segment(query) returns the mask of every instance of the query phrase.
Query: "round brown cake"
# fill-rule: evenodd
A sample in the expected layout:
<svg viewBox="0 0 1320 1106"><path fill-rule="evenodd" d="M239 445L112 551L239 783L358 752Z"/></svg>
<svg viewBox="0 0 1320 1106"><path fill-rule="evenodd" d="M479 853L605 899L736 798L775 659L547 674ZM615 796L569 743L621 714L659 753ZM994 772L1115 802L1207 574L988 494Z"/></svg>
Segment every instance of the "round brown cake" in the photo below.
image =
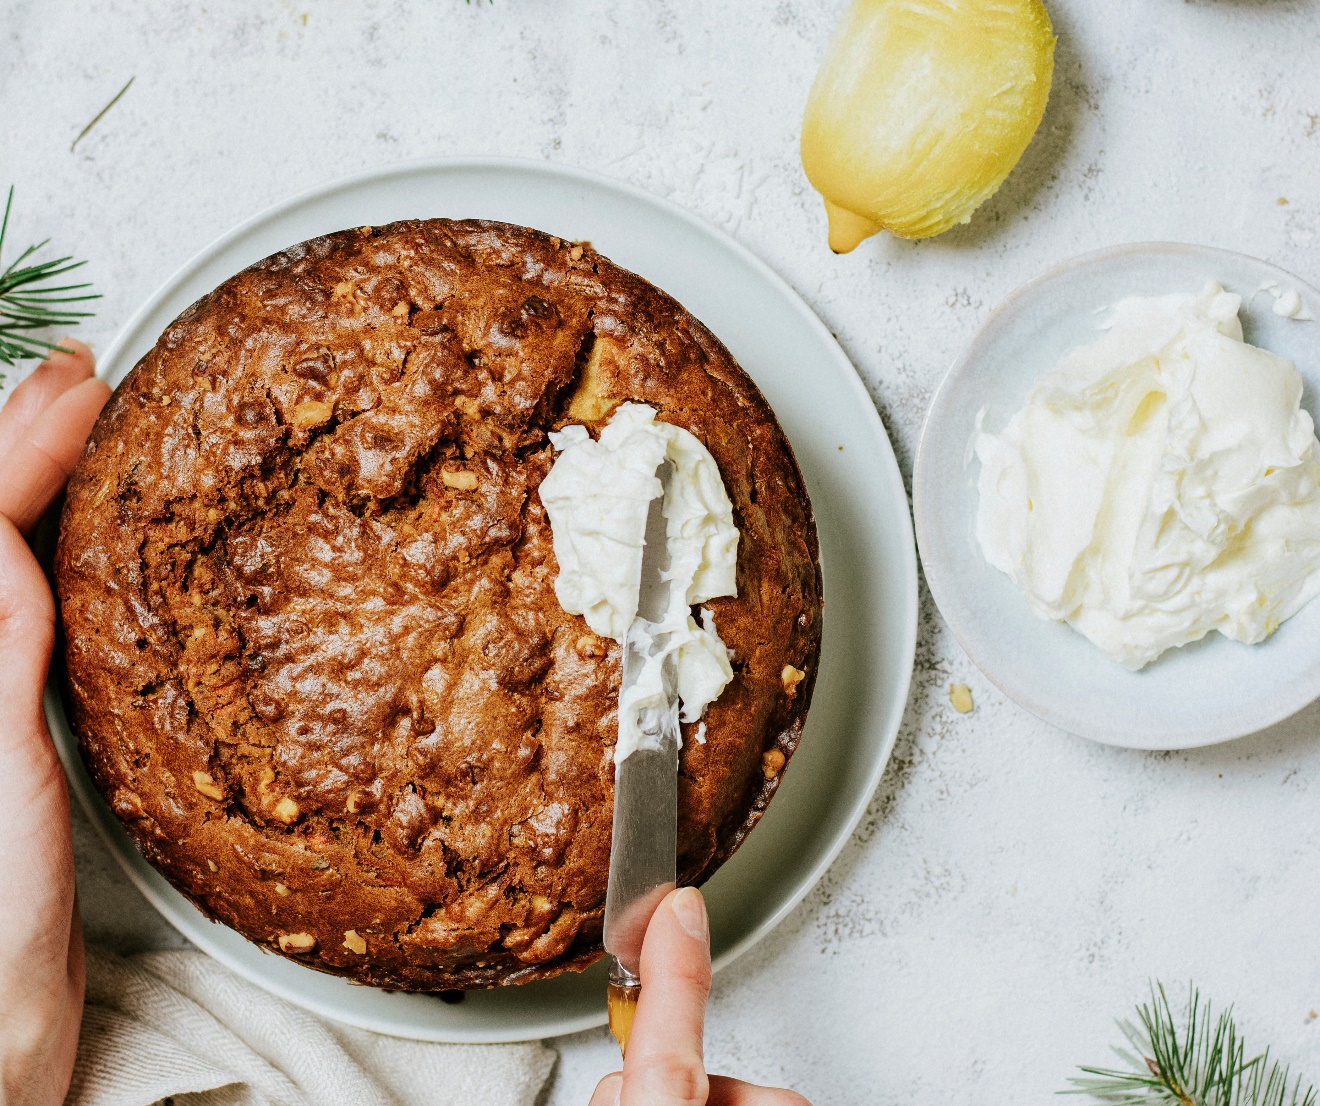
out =
<svg viewBox="0 0 1320 1106"><path fill-rule="evenodd" d="M559 607L553 588L557 565L538 487L555 459L546 432L576 421L597 432L621 401L642 401L704 442L722 472L739 531L737 596L707 603L732 654L734 678L698 726L685 724L679 790L680 881L699 884L731 855L765 810L801 734L817 667L823 610L812 509L789 446L762 396L718 340L672 298L583 245L498 222L424 220L340 232L297 245L241 272L185 311L121 383L97 424L68 490L56 560L70 714L92 776L149 861L204 912L271 950L368 984L418 991L512 984L586 966L599 956L610 841L620 648Z"/></svg>

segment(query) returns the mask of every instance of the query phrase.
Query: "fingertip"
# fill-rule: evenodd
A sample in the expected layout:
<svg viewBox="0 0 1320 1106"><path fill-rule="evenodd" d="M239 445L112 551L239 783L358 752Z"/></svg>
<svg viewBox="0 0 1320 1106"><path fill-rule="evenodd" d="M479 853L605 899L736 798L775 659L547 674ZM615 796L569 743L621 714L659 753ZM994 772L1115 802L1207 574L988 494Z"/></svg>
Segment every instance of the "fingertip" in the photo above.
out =
<svg viewBox="0 0 1320 1106"><path fill-rule="evenodd" d="M66 477L71 473L83 451L88 436L111 393L108 385L98 378L92 377L82 381L58 398L35 422L29 433L31 439L60 465Z"/></svg>
<svg viewBox="0 0 1320 1106"><path fill-rule="evenodd" d="M95 358L92 348L89 344L71 336L65 336L57 344L64 349L72 351L72 355L88 363L94 363Z"/></svg>
<svg viewBox="0 0 1320 1106"><path fill-rule="evenodd" d="M708 916L702 893L696 887L684 887L676 890L669 897L668 906L673 912L683 930L693 938L707 944L709 940L709 927Z"/></svg>
<svg viewBox="0 0 1320 1106"><path fill-rule="evenodd" d="M59 348L53 349L44 363L57 365L80 371L83 376L92 376L95 370L95 356L90 346L74 338L64 337L56 344Z"/></svg>
<svg viewBox="0 0 1320 1106"><path fill-rule="evenodd" d="M106 382L94 376L84 380L68 392L66 396L76 397L76 405L81 410L92 409L97 415L112 393L112 389Z"/></svg>
<svg viewBox="0 0 1320 1106"><path fill-rule="evenodd" d="M592 1095L589 1106L618 1106L621 1096L623 1084L623 1076L621 1072L613 1072L601 1079Z"/></svg>
<svg viewBox="0 0 1320 1106"><path fill-rule="evenodd" d="M641 957L641 975L644 993L653 978L701 991L703 1002L710 985L711 969L709 947L709 923L703 896L697 888L685 887L670 892L655 911L647 930Z"/></svg>
<svg viewBox="0 0 1320 1106"><path fill-rule="evenodd" d="M92 376L78 386L85 389L89 397L95 397L97 415L113 393L113 390L107 382L96 376Z"/></svg>

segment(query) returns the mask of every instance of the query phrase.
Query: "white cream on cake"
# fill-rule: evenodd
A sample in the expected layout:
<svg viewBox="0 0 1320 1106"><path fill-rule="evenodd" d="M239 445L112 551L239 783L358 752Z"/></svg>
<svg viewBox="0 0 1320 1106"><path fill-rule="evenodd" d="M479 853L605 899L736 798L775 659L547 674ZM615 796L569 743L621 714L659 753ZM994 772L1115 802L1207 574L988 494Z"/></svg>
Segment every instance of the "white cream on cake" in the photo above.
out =
<svg viewBox="0 0 1320 1106"><path fill-rule="evenodd" d="M981 465L976 537L988 562L1013 578L1038 616L1068 622L1119 663L1137 670L1170 648L1193 642L1214 631L1241 642L1259 643L1320 592L1320 453L1311 416L1301 409L1302 380L1292 362L1243 342L1238 296L1213 283L1200 294L1126 299L1116 306L1104 337L1071 352L1031 390L1024 405L997 434L979 428L973 444Z"/></svg>
<svg viewBox="0 0 1320 1106"><path fill-rule="evenodd" d="M672 472L663 503L669 564L670 595L667 612L651 636L660 646L653 649L638 681L621 699L616 763L639 747L638 712L663 701L661 670L666 656L673 655L683 722L697 722L733 677L729 655L707 610L698 625L691 608L715 597L736 595L736 561L739 536L718 467L706 447L688 430L657 420L655 409L643 404L622 403L595 441L583 425L570 425L549 436L559 455L540 487L540 496L550 518L559 573L554 584L558 600L568 613L581 614L594 632L622 643L637 616L645 528L650 503L662 489L655 471L665 458L672 462Z"/></svg>

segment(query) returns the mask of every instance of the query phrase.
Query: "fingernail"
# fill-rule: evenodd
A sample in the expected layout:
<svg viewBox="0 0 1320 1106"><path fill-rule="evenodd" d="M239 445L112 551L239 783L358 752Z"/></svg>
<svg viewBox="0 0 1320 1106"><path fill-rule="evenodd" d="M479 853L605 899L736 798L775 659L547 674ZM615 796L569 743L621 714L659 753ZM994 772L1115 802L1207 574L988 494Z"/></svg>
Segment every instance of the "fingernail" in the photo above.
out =
<svg viewBox="0 0 1320 1106"><path fill-rule="evenodd" d="M671 901L671 907L682 928L693 938L705 942L708 938L708 918L703 897L698 889L691 887L678 889Z"/></svg>

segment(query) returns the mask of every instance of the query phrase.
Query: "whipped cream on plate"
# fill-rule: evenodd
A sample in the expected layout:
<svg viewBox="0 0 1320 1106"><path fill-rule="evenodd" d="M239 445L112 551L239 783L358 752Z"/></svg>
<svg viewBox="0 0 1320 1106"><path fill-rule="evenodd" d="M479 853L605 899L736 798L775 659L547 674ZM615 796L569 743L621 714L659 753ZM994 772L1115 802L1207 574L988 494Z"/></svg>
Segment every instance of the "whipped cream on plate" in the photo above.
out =
<svg viewBox="0 0 1320 1106"><path fill-rule="evenodd" d="M560 566L554 589L562 607L571 614L581 614L594 632L622 644L637 614L644 538L650 502L662 491L656 469L666 457L673 466L663 505L669 561L670 598L664 619L653 628L656 642L639 680L620 701L616 764L639 747L638 712L663 701L661 671L666 655L674 655L677 688L684 722L697 722L733 677L729 657L710 612L703 609L699 625L691 609L715 597L736 595L736 564L739 535L718 466L705 446L688 430L657 420L655 409L641 403L622 403L595 441L583 425L569 425L549 436L559 455L538 491L551 521L554 551Z"/></svg>
<svg viewBox="0 0 1320 1106"><path fill-rule="evenodd" d="M1276 282L1270 281L1261 285L1259 291L1269 292L1273 300L1272 308L1274 315L1299 321L1312 321L1314 317L1307 306L1300 293L1296 288L1283 288Z"/></svg>
<svg viewBox="0 0 1320 1106"><path fill-rule="evenodd" d="M1260 643L1320 591L1320 450L1310 415L1301 408L1302 380L1293 362L1245 343L1238 315L1241 298L1212 283L1200 294L1127 299L1116 305L1103 338L1072 351L1034 386L1023 406L997 434L979 427L972 444L981 466L975 535L988 562L1014 579L1039 617L1068 622L1113 659L1134 670L1215 630L1236 641Z"/></svg>

